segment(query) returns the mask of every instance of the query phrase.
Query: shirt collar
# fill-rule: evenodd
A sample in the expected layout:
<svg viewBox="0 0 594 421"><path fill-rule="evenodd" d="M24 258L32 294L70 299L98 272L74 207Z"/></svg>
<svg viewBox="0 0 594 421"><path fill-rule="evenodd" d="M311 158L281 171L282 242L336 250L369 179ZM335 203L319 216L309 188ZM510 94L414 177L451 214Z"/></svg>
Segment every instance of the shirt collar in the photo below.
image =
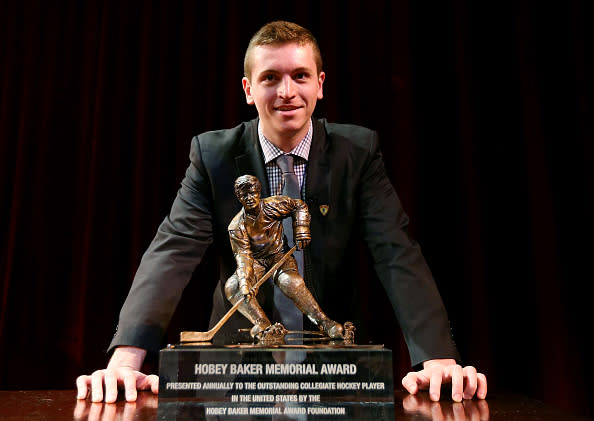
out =
<svg viewBox="0 0 594 421"><path fill-rule="evenodd" d="M274 160L279 156L284 154L284 152L265 137L262 131L260 121L259 119L258 124L258 134L261 147L264 154L265 165ZM288 153L299 157L307 161L309 155L313 132L313 125L310 118L310 122L308 132L295 148Z"/></svg>

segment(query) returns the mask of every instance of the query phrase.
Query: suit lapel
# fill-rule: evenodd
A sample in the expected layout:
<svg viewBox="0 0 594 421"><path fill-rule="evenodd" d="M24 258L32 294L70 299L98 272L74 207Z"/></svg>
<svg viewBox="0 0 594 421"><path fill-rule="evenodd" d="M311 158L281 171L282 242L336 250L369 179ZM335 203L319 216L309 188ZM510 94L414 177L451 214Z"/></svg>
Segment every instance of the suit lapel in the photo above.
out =
<svg viewBox="0 0 594 421"><path fill-rule="evenodd" d="M323 258L326 248L326 216L320 210L320 206L330 206L331 169L329 161L329 148L323 123L315 119L313 119L314 131L307 165L306 186L306 200L311 216L311 227L314 237L310 246L304 250L305 275L304 277L306 285L319 303L320 282L323 282L323 273L314 273L313 254Z"/></svg>
<svg viewBox="0 0 594 421"><path fill-rule="evenodd" d="M326 207L330 205L331 168L328 159L328 145L323 124L319 121L314 119L314 132L308 162L306 181L306 199L311 213L320 213L324 216L325 209L331 211L332 209Z"/></svg>
<svg viewBox="0 0 594 421"><path fill-rule="evenodd" d="M263 153L262 153L258 137L257 130L258 118L251 121L249 126L242 136L240 142L241 151L235 156L236 170L237 172L236 177L246 174L254 175L259 179L262 186L262 197L267 197L270 195L269 191L268 178L265 170Z"/></svg>

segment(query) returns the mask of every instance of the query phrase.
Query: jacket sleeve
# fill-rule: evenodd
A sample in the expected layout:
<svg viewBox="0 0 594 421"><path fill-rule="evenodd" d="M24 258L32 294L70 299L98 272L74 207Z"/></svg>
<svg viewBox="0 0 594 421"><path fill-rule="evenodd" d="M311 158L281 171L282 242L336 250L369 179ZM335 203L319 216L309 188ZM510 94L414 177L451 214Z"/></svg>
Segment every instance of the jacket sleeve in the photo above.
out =
<svg viewBox="0 0 594 421"><path fill-rule="evenodd" d="M376 272L386 291L398 319L409 350L412 365L415 366L429 359L442 358L452 358L461 360L452 337L447 314L433 277L418 244L408 235L407 230L409 220L391 183L386 174L383 159L378 145L377 134L373 132L368 155L362 174L358 195L362 233L373 257Z"/></svg>
<svg viewBox="0 0 594 421"><path fill-rule="evenodd" d="M109 349L123 345L140 347L152 352L158 352L161 340L180 299L184 289L213 239L212 205L209 180L203 164L198 137L194 137L191 145L190 162L169 214L160 225L155 237L143 256L126 300L121 310L117 329Z"/></svg>

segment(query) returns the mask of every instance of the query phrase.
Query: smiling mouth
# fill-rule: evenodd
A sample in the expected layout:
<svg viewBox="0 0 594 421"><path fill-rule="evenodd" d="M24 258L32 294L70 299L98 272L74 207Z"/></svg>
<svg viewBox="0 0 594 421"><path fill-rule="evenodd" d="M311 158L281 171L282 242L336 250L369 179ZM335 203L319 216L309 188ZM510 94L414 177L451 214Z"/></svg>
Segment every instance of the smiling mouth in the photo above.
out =
<svg viewBox="0 0 594 421"><path fill-rule="evenodd" d="M281 106L274 108L278 111L284 112L289 111L293 111L298 109L302 107L299 106Z"/></svg>

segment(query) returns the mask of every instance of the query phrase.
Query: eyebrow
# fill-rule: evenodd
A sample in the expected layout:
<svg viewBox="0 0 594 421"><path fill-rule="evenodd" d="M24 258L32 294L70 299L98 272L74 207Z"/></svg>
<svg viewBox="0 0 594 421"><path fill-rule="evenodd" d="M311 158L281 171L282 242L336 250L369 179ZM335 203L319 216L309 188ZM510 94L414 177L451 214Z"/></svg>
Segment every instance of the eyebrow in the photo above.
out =
<svg viewBox="0 0 594 421"><path fill-rule="evenodd" d="M296 73L305 72L312 73L311 69L307 67L299 67L294 69L293 70L292 68L291 73ZM274 73L282 73L282 72L276 69L266 69L259 72L259 74Z"/></svg>

